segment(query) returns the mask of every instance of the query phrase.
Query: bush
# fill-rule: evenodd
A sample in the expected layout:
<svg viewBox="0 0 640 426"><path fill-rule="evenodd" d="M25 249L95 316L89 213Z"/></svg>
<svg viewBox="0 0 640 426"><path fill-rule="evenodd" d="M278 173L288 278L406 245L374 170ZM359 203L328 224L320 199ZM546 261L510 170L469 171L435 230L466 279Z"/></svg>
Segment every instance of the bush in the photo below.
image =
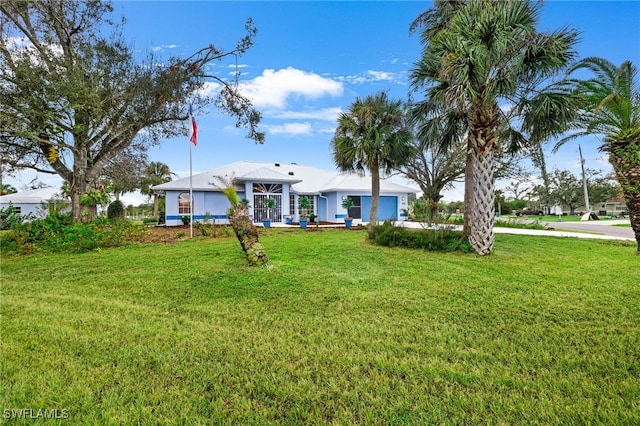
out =
<svg viewBox="0 0 640 426"><path fill-rule="evenodd" d="M19 252L27 254L36 251L65 252L85 252L99 248L120 246L136 239L142 229L125 220L113 222L99 218L89 224L81 223L71 224L67 223L67 215L57 214L42 220L38 220L15 227L11 232L3 236L0 242L2 250Z"/></svg>
<svg viewBox="0 0 640 426"><path fill-rule="evenodd" d="M148 217L145 217L142 221L143 224L146 225L155 225L158 223L158 219L156 217L152 216Z"/></svg>
<svg viewBox="0 0 640 426"><path fill-rule="evenodd" d="M35 218L31 213L24 215L18 214L15 207L13 205L9 205L8 207L0 209L0 230L12 229L21 224L27 221L32 220Z"/></svg>
<svg viewBox="0 0 640 426"><path fill-rule="evenodd" d="M125 208L123 204L120 200L116 200L112 202L108 205L107 212L107 217L110 219L118 219L123 217Z"/></svg>
<svg viewBox="0 0 640 426"><path fill-rule="evenodd" d="M375 226L373 234L369 237L378 245L392 247L401 247L415 249L423 249L429 251L461 251L467 253L472 251L469 243L461 231L456 231L444 228L438 229L420 229L420 230L397 227L387 221L384 224Z"/></svg>

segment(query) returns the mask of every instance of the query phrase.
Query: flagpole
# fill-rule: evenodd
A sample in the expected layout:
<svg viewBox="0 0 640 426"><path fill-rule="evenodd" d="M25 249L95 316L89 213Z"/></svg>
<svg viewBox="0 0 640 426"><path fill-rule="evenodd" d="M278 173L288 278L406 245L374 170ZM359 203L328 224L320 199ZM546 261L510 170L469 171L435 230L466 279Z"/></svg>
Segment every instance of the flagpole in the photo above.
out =
<svg viewBox="0 0 640 426"><path fill-rule="evenodd" d="M193 209L194 205L193 198L192 172L192 144L190 140L188 143L189 144L190 172L190 227L190 238L194 237L193 236Z"/></svg>
<svg viewBox="0 0 640 426"><path fill-rule="evenodd" d="M192 144L197 146L197 124L193 115L192 105L190 103L189 108L190 125L189 144L189 167L190 171L189 176L190 188L189 192L190 196L190 238L194 237L193 236L193 221L194 217L193 213L194 209L193 190L192 173Z"/></svg>

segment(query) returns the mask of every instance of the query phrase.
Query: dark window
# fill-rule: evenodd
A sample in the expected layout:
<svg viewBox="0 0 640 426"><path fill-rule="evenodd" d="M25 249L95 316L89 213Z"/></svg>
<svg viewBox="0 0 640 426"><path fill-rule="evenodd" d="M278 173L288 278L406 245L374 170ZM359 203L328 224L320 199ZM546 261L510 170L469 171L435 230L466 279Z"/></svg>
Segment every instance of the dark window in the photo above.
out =
<svg viewBox="0 0 640 426"><path fill-rule="evenodd" d="M362 217L361 204L361 196L346 196L351 198L352 199L354 204L353 207L348 210L348 216L355 219L361 219Z"/></svg>

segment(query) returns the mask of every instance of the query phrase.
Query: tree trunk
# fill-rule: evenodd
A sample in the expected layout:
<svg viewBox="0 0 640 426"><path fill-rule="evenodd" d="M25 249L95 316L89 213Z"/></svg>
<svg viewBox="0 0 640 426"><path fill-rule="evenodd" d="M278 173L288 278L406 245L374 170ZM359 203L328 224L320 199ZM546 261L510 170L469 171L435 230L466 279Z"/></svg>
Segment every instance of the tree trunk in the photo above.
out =
<svg viewBox="0 0 640 426"><path fill-rule="evenodd" d="M157 218L158 220L159 208L159 198L158 194L154 193L153 196L154 197L153 204L153 217Z"/></svg>
<svg viewBox="0 0 640 426"><path fill-rule="evenodd" d="M493 228L495 216L494 212L495 196L494 168L493 159L493 150L490 149L482 150L477 149L474 153L474 204L473 219L471 229L471 234L469 239L474 250L477 254L482 255L490 254L492 250L494 242L494 230Z"/></svg>
<svg viewBox="0 0 640 426"><path fill-rule="evenodd" d="M629 215L632 229L633 229L637 243L637 251L640 255L640 140L635 142L617 144L623 147L616 147L616 143L612 144L613 148L610 153L609 158L610 162L613 166L616 177L622 189Z"/></svg>
<svg viewBox="0 0 640 426"><path fill-rule="evenodd" d="M440 188L433 188L433 192L423 190L423 197L427 200L428 204L429 213L428 220L435 221L438 217L439 206L439 202L442 197L440 194Z"/></svg>
<svg viewBox="0 0 640 426"><path fill-rule="evenodd" d="M467 145L467 150L465 172L464 208L463 215L463 233L467 238L471 236L472 223L474 208L474 179L473 168L474 161L473 148L471 138L468 138Z"/></svg>
<svg viewBox="0 0 640 426"><path fill-rule="evenodd" d="M469 240L474 251L479 255L486 255L491 253L494 242L495 197L494 164L493 160L496 141L495 132L499 121L498 106L487 108L483 105L474 105L469 124L469 136L473 157L473 186L474 190L473 201L473 211L471 229Z"/></svg>
<svg viewBox="0 0 640 426"><path fill-rule="evenodd" d="M243 204L239 204L229 209L229 219L233 230L246 256L249 266L256 266L264 265L271 269L272 265L270 264L263 245L259 241L257 228L253 224L249 215L247 206Z"/></svg>
<svg viewBox="0 0 640 426"><path fill-rule="evenodd" d="M374 228L378 221L377 215L378 209L380 189L380 177L378 164L377 163L371 168L372 190L372 196L370 210L370 214L368 231L371 238L374 234Z"/></svg>

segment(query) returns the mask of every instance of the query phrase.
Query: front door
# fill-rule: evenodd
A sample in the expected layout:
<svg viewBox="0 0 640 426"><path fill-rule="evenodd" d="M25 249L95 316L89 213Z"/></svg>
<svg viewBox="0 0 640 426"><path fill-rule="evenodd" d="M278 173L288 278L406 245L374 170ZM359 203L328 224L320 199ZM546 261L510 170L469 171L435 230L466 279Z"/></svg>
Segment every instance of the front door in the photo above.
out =
<svg viewBox="0 0 640 426"><path fill-rule="evenodd" d="M269 219L273 222L282 222L282 209L281 194L272 194L268 195L264 194L254 194L254 222L259 223L266 219ZM276 203L276 208L269 210L267 209L265 201L267 198L271 198L275 199Z"/></svg>

